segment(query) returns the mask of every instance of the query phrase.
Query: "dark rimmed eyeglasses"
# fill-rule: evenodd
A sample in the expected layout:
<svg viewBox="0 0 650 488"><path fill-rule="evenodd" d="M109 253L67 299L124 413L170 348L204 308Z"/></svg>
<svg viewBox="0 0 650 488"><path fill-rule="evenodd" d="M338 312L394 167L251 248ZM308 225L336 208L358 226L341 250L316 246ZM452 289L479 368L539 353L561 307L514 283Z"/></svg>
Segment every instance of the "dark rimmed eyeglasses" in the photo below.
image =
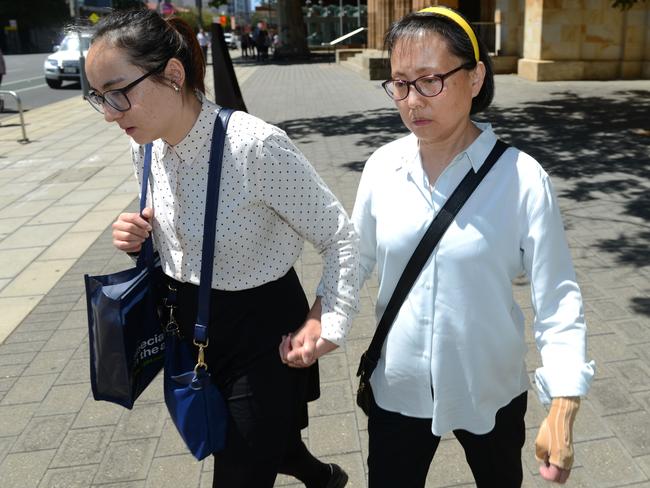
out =
<svg viewBox="0 0 650 488"><path fill-rule="evenodd" d="M474 67L475 63L466 63L444 74L435 74L422 76L412 81L397 79L391 79L382 83L382 86L386 92L393 100L398 101L406 99L409 95L410 87L413 86L420 95L427 97L434 97L441 93L444 87L444 80L462 69L470 69Z"/></svg>
<svg viewBox="0 0 650 488"><path fill-rule="evenodd" d="M155 69L146 73L142 76L124 87L119 89L109 90L101 94L91 89L86 98L92 107L102 114L105 112L104 105L107 104L113 109L120 112L126 112L131 108L131 104L127 96L127 92L151 75L161 72L167 66L167 61Z"/></svg>

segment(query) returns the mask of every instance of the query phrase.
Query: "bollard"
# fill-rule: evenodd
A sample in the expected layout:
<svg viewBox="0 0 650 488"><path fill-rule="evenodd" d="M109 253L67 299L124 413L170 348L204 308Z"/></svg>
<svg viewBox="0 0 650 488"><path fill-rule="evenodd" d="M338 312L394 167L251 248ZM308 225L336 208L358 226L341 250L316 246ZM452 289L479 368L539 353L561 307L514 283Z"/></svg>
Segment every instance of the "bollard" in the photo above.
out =
<svg viewBox="0 0 650 488"><path fill-rule="evenodd" d="M28 143L30 142L27 137L24 120L21 100L17 93L13 91L0 91L0 96L5 95L10 95L16 99L21 125L23 137L22 139L18 139L18 142L23 143Z"/></svg>

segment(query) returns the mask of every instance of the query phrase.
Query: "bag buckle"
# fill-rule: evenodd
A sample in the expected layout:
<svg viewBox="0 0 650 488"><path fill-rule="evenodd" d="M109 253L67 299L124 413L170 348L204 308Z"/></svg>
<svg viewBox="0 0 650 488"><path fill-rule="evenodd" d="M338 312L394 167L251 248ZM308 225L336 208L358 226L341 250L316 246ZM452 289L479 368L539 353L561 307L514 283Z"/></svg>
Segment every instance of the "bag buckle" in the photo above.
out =
<svg viewBox="0 0 650 488"><path fill-rule="evenodd" d="M176 304L176 295L177 289L170 283L168 286L169 293L167 297L164 298L164 306L168 309L169 313L169 318L167 324L165 328L165 332L169 334L173 334L180 338L182 338L180 331L179 325L175 318L174 313L177 307Z"/></svg>
<svg viewBox="0 0 650 488"><path fill-rule="evenodd" d="M356 376L359 377L366 378L368 369L372 373L377 366L377 362L373 360L368 357L368 350L362 354Z"/></svg>
<svg viewBox="0 0 650 488"><path fill-rule="evenodd" d="M194 338L193 343L199 348L198 352L198 356L197 363L194 369L194 372L197 373L198 369L202 368L206 371L208 370L208 366L205 360L205 356L204 349L208 346L209 340L204 343L198 341Z"/></svg>

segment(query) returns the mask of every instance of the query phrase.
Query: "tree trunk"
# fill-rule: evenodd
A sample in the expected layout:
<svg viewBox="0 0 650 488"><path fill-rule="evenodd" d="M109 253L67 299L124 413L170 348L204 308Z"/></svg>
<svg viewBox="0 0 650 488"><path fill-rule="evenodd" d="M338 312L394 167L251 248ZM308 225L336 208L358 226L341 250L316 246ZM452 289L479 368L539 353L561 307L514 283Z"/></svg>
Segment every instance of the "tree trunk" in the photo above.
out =
<svg viewBox="0 0 650 488"><path fill-rule="evenodd" d="M277 0L278 26L282 46L279 51L282 56L293 57L307 57L309 53L306 37L306 30L303 18L301 0Z"/></svg>

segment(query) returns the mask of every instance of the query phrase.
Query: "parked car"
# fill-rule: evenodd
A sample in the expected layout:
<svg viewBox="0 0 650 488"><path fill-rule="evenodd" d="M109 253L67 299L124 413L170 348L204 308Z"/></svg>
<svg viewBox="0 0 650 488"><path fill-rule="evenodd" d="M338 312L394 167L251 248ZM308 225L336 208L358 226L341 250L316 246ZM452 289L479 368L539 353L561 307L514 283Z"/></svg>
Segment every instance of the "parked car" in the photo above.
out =
<svg viewBox="0 0 650 488"><path fill-rule="evenodd" d="M225 32L224 35L225 42L227 47L231 49L237 49L238 47L237 40L237 36L231 32Z"/></svg>
<svg viewBox="0 0 650 488"><path fill-rule="evenodd" d="M45 81L49 87L57 89L61 87L63 81L80 81L80 76L79 59L80 55L79 44L79 34L75 33L71 33L66 35L59 46L55 46L55 52L47 57L44 63L44 67ZM91 34L81 34L81 47L85 57L90 46Z"/></svg>

